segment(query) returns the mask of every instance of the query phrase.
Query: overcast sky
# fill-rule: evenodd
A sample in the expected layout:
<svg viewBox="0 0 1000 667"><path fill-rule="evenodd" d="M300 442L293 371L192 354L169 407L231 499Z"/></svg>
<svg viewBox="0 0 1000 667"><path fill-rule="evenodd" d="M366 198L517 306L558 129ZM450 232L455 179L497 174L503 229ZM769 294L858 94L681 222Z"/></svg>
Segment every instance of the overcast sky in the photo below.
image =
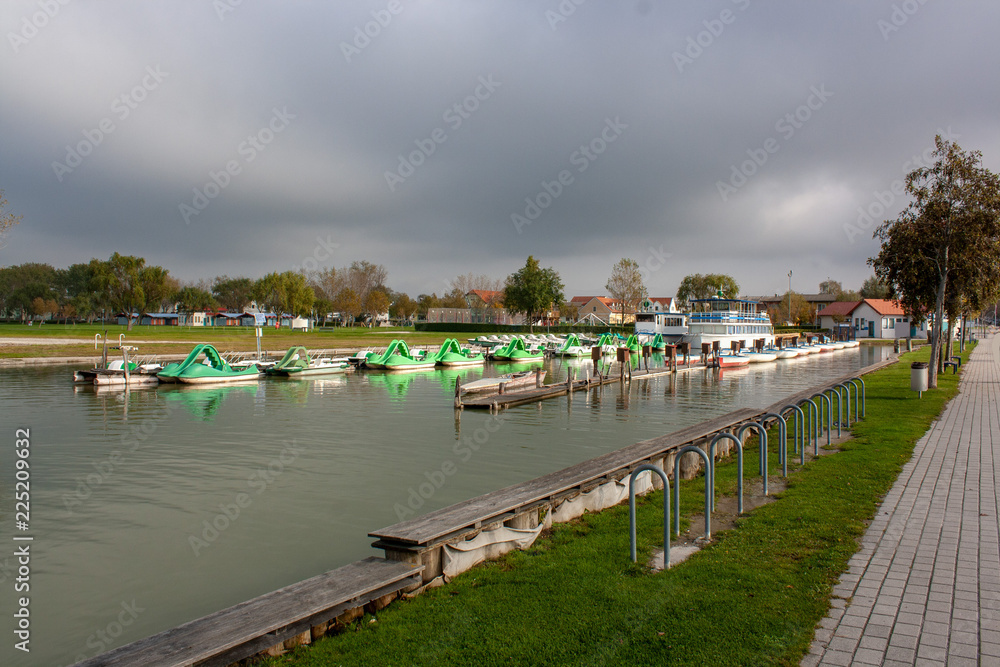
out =
<svg viewBox="0 0 1000 667"><path fill-rule="evenodd" d="M940 133L984 154L984 165L1000 172L1000 87L996 83L1000 2L949 0L774 2L751 0L675 3L646 0L311 2L249 0L114 2L4 0L0 7L0 186L23 221L5 239L0 266L35 261L63 266L118 252L143 256L183 280L344 265L360 258L387 265L390 287L411 294L448 291L448 280L470 271L502 278L521 267L529 253L561 273L569 296L602 293L613 264L623 256L640 262L652 295L672 295L686 273L722 272L735 276L745 294L779 294L788 288L811 293L828 276L854 289L871 273L865 260L878 251L859 209L894 218L906 202L892 191Z"/></svg>

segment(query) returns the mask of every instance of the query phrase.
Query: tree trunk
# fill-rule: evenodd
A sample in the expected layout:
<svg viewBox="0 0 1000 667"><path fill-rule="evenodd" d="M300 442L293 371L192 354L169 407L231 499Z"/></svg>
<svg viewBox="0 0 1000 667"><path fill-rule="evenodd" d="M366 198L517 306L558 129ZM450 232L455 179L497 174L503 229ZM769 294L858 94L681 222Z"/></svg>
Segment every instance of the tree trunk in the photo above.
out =
<svg viewBox="0 0 1000 667"><path fill-rule="evenodd" d="M939 268L939 278L935 308L934 320L931 330L931 349L929 367L928 388L937 388L937 381L939 356L939 348L941 343L942 323L944 312L944 302L947 283L948 249L945 247L943 261Z"/></svg>

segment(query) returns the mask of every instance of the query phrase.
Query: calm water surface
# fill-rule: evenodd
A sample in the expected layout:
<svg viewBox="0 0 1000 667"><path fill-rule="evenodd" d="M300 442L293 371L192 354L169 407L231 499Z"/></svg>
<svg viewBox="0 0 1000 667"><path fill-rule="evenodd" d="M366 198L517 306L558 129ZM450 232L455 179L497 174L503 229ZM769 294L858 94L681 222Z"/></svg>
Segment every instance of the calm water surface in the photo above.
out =
<svg viewBox="0 0 1000 667"><path fill-rule="evenodd" d="M455 377L467 382L483 376L483 369L395 374L375 372L301 381L268 381L240 386L204 388L165 385L150 389L104 392L72 385L68 367L0 371L0 409L3 416L0 492L0 612L3 618L2 665L65 665L376 553L366 533L395 523L422 501L414 516L557 470L644 439L658 436L742 407L758 407L884 358L891 348L864 347L719 373L699 371L605 388L508 410L503 425L487 436L487 414L466 410L459 419L451 406ZM32 534L30 568L31 654L13 649L16 564L13 534ZM29 533L14 531L14 429L31 428L31 520ZM565 378L567 366L583 366L584 361L546 360L550 382ZM437 489L429 484L448 461L458 470ZM510 369L486 367L488 376ZM466 443L481 443L475 452Z"/></svg>

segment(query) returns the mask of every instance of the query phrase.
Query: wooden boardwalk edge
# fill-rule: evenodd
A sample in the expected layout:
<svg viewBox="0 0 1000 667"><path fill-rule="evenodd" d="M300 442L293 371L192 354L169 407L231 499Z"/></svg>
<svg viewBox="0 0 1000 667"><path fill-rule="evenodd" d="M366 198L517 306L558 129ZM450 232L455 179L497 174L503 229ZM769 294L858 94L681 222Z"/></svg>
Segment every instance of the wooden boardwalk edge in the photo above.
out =
<svg viewBox="0 0 1000 667"><path fill-rule="evenodd" d="M419 584L422 566L374 557L365 559L294 584L118 648L79 663L75 667L121 667L136 665L157 667L224 666L252 656L333 619L350 610Z"/></svg>

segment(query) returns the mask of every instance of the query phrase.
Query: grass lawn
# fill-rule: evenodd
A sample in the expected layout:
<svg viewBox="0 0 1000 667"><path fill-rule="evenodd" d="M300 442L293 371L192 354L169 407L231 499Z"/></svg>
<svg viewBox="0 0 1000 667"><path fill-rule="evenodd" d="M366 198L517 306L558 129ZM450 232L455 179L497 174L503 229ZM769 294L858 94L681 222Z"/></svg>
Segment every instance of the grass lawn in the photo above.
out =
<svg viewBox="0 0 1000 667"><path fill-rule="evenodd" d="M854 439L841 444L839 452L813 460L792 472L779 499L738 519L736 528L713 536L713 544L667 572L653 573L628 561L628 505L619 506L558 526L529 549L471 569L449 584L360 619L341 632L266 663L299 667L335 665L444 665L663 664L720 665L797 664L808 649L816 623L827 613L831 588L845 567L881 497L889 490L916 443L957 390L958 376L940 375L938 388L918 398L909 388L909 361L928 359L929 348L902 356L902 362L867 377L867 417L853 428ZM662 497L659 491L641 499L638 513L640 564L661 539ZM682 483L682 511L689 515L702 509L703 477ZM718 489L735 494L736 466L733 459L717 468ZM757 459L752 446L746 449L745 479L756 477ZM771 476L780 474L776 453L770 454Z"/></svg>
<svg viewBox="0 0 1000 667"><path fill-rule="evenodd" d="M119 334L124 333L126 342L138 345L142 354L186 354L195 343L210 342L221 350L250 351L257 349L254 329L249 327L178 327L134 325L130 332L125 326L92 324L27 326L18 324L2 324L0 328L0 358L84 356L95 356L94 344L95 334L107 331L108 339L117 343ZM347 327L330 330L309 332L293 332L288 329L263 328L262 348L272 351L284 351L295 345L302 345L312 349L357 349L373 346L385 346L394 338L405 338L410 345L439 344L446 338L455 337L463 342L474 334L439 332L416 332L411 328L390 327L380 328ZM4 344L4 338L33 338L33 344ZM79 339L79 343L45 342L52 339Z"/></svg>

